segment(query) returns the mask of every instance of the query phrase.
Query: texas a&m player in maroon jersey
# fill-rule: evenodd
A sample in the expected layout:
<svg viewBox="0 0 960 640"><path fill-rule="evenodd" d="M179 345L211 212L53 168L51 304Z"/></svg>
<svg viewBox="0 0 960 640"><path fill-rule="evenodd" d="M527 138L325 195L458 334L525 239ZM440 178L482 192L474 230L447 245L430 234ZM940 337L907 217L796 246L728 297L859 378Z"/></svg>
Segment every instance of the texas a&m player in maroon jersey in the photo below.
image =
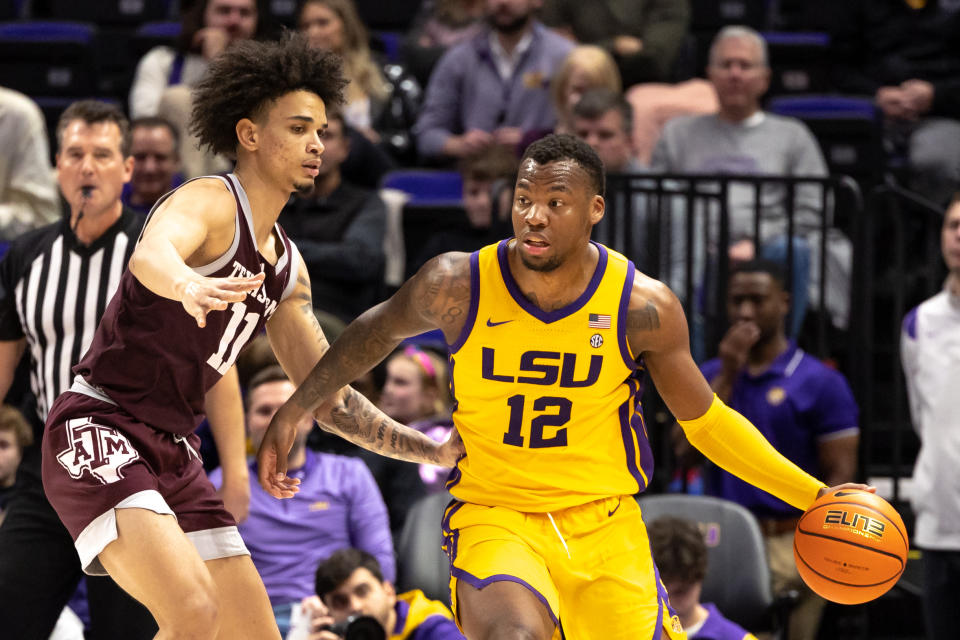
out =
<svg viewBox="0 0 960 640"><path fill-rule="evenodd" d="M313 314L308 275L297 250L275 222L291 192L311 189L320 164L327 107L341 103L344 81L337 57L309 49L301 36L289 36L276 43L239 42L213 62L195 95L191 128L212 151L237 157L233 174L194 179L164 197L152 211L117 292L104 315L91 346L74 372L77 376L71 389L59 397L49 413L44 440L43 480L48 497L74 539L85 572L107 574L152 612L160 628L159 638L280 638L267 596L233 520L203 472L193 431L202 418L204 395L230 367L242 347L264 327L279 360L292 380L302 382L328 346ZM316 414L317 420L388 455L452 466L461 445L455 438L442 446L384 416L348 386ZM288 496L297 490L294 482L287 482Z"/></svg>

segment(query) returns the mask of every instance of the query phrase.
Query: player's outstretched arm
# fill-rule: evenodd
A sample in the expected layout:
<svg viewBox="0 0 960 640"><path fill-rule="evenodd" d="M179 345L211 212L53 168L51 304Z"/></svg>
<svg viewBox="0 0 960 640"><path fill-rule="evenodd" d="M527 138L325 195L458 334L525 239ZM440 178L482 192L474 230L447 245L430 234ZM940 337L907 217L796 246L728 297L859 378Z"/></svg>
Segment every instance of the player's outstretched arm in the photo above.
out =
<svg viewBox="0 0 960 640"><path fill-rule="evenodd" d="M224 253L231 245L235 231L236 201L219 180L199 180L181 187L152 215L140 240L130 259L129 268L138 281L157 295L181 302L187 312L196 319L198 326L204 327L207 313L214 310L225 310L230 303L242 301L248 292L255 291L263 281L263 273L249 278L206 278L194 272L190 265L206 264Z"/></svg>
<svg viewBox="0 0 960 640"><path fill-rule="evenodd" d="M649 373L661 396L676 418L692 444L720 467L804 511L826 489L824 484L806 473L775 450L751 423L716 397L690 355L687 323L680 303L665 285L638 273L628 309L627 336L633 354L642 353Z"/></svg>
<svg viewBox="0 0 960 640"><path fill-rule="evenodd" d="M301 270L294 293L281 304L267 325L268 334L279 361L293 381L299 385L299 389L277 413L266 433L258 455L261 485L276 497L290 497L296 484L286 477L286 457L293 442L296 423L311 413L324 428L372 451L404 460L453 466L463 447L456 433L442 445L386 416L363 396L347 385L388 355L403 338L439 327L449 335L460 328L451 319L459 319L461 325L469 302L469 265L457 254L446 254L429 262L390 299L368 311L350 325L330 349L314 315L308 274ZM465 279L456 275L465 268Z"/></svg>

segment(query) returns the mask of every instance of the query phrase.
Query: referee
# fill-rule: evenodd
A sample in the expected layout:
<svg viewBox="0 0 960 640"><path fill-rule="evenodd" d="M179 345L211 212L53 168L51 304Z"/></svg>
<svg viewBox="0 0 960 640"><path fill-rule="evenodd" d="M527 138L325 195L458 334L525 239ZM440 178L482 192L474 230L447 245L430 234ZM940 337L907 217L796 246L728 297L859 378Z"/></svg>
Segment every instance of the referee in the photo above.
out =
<svg viewBox="0 0 960 640"><path fill-rule="evenodd" d="M0 530L0 619L4 636L23 640L48 639L61 611L74 592L82 574L79 559L70 536L47 501L41 483L40 439L47 411L58 394L69 388L73 378L71 368L87 349L106 306L116 290L144 220L120 202L123 185L130 180L133 168L128 121L118 108L105 103L89 100L72 103L64 112L57 126L57 168L59 187L70 208L70 217L18 236L0 264L0 399L7 395L23 351L29 352L31 390L37 401L24 412L35 422L35 444L26 450L18 472L17 487ZM93 638L151 639L158 629L148 610L120 590L109 577L87 577Z"/></svg>

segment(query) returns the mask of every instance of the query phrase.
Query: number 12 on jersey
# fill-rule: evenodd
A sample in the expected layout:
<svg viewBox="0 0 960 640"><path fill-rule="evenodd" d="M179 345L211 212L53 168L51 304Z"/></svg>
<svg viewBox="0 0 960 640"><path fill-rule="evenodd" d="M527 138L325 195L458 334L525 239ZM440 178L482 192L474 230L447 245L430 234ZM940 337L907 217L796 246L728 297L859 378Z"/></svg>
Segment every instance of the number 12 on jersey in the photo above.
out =
<svg viewBox="0 0 960 640"><path fill-rule="evenodd" d="M569 421L571 416L572 403L568 398L544 396L534 399L532 407L533 411L541 413L530 422L529 448L563 447L567 445L567 429L564 425ZM521 393L508 398L507 403L510 409L509 426L503 437L503 443L512 446L525 447L525 440L523 434L523 419L524 409L527 398ZM544 427L561 427L551 437L544 437Z"/></svg>

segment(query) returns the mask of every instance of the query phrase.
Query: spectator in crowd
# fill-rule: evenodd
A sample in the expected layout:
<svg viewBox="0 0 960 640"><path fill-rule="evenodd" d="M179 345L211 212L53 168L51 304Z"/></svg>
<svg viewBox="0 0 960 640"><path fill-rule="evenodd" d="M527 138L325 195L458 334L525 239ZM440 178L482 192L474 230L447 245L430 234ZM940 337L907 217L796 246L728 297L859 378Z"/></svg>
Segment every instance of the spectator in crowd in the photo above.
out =
<svg viewBox="0 0 960 640"><path fill-rule="evenodd" d="M386 579L375 558L369 554L356 549L346 549L337 552L319 565L316 571L316 596L303 604L309 613L312 634L310 640L336 640L340 637L326 629L332 624L342 623L354 615L373 616L382 627L388 640L464 640L448 608L441 602L427 599L421 590L414 590L398 594L390 580Z"/></svg>
<svg viewBox="0 0 960 640"><path fill-rule="evenodd" d="M301 7L298 18L299 29L307 35L311 46L336 53L343 59L345 75L350 81L345 91L344 119L347 125L366 136L371 142L379 143L397 158L412 159L413 148L409 133L420 105L422 94L419 84L398 64L382 65L370 50L368 32L360 18L353 0L307 0Z"/></svg>
<svg viewBox="0 0 960 640"><path fill-rule="evenodd" d="M960 27L960 4L955 2L916 0L850 0L829 4L829 28L831 32L831 68L834 84L844 92L872 95L883 116L885 137L893 153L907 156L911 171L910 186L935 202L946 204L960 180L960 42L957 37Z"/></svg>
<svg viewBox="0 0 960 640"><path fill-rule="evenodd" d="M727 26L718 33L711 46L708 76L716 91L720 106L718 114L679 117L668 122L654 152L651 167L655 171L673 173L714 173L823 177L829 175L816 139L801 121L764 112L759 101L769 86L770 72L765 41L755 30L740 26ZM788 251L787 189L783 185L763 184L758 193L751 184L733 182L730 186L728 200L730 244L749 257L755 253L774 260L785 261ZM793 255L791 290L794 314L789 325L789 336L798 335L811 293L819 291L819 273L811 270L811 265L819 269L820 231L822 216L823 193L817 185L800 185L795 189ZM835 313L837 325L845 326L849 311L850 243L838 230L827 233L828 264L827 308ZM754 214L758 209L761 222L759 239L754 239Z"/></svg>
<svg viewBox="0 0 960 640"><path fill-rule="evenodd" d="M600 47L593 45L579 45L571 51L551 80L551 95L557 119L553 132L558 134L562 133L573 134L573 109L584 94L591 89L604 88L617 93L623 91L619 72L610 54Z"/></svg>
<svg viewBox="0 0 960 640"><path fill-rule="evenodd" d="M632 123L632 108L620 92L608 89L593 89L586 92L573 108L572 115L572 133L591 146L603 162L606 171L613 174L637 172L643 170L634 157L631 135Z"/></svg>
<svg viewBox="0 0 960 640"><path fill-rule="evenodd" d="M516 155L503 147L493 146L465 158L458 163L462 181L462 199L468 225L467 229L438 230L430 235L410 263L414 270L418 269L431 258L447 251L459 251L472 252L512 234L510 219L512 187L515 181L518 165Z"/></svg>
<svg viewBox="0 0 960 640"><path fill-rule="evenodd" d="M418 150L424 159L433 160L465 157L497 143L515 150L528 132L553 128L556 120L549 94L550 80L574 44L546 28L534 17L541 0L486 0L485 11L488 26L480 35L449 50L438 63L431 76L422 110L414 128Z"/></svg>
<svg viewBox="0 0 960 640"><path fill-rule="evenodd" d="M57 174L60 190L69 207L69 215L59 221L23 235L13 242L0 267L0 397L6 397L22 354L28 350L32 396L21 401L26 415L34 425L34 446L27 448L18 472L17 486L0 529L0 615L5 633L19 640L46 640L82 575L79 559L71 537L48 502L41 480L40 444L44 418L55 398L70 387L73 377L71 370L91 343L95 329L119 283L143 223L143 217L124 207L119 196L133 169L127 120L116 107L96 101L79 101L66 108L57 125ZM89 577L88 586L92 621L91 638L152 638L158 629L147 609L119 589L110 577Z"/></svg>
<svg viewBox="0 0 960 640"><path fill-rule="evenodd" d="M181 183L179 153L179 136L176 129L170 122L158 117L145 117L132 121L131 126L131 154L134 159L133 173L130 182L125 185L122 196L123 203L130 208L146 215L160 197Z"/></svg>
<svg viewBox="0 0 960 640"><path fill-rule="evenodd" d="M0 156L0 241L10 241L26 231L55 221L61 216L60 205L49 161L49 145L43 115L35 103L29 97L0 86L0 139L4 151Z"/></svg>
<svg viewBox="0 0 960 640"><path fill-rule="evenodd" d="M632 2L617 0L604 0L589 2L574 0L545 0L541 15L544 23L583 44L597 44L607 49L617 62L625 87L642 82L669 80L686 35L690 17L689 0L639 0Z"/></svg>
<svg viewBox="0 0 960 640"><path fill-rule="evenodd" d="M661 516L648 527L648 535L654 560L658 569L660 578L668 592L670 605L677 614L689 640L757 640L755 636L724 617L714 604L700 602L702 586L707 570L708 555L703 533L695 522L674 516Z"/></svg>
<svg viewBox="0 0 960 640"><path fill-rule="evenodd" d="M912 542L924 551L924 608L928 638L942 640L954 637L960 625L960 612L956 606L960 595L960 473L956 456L960 446L960 403L955 389L960 371L960 269L960 192L957 192L947 210L942 227L941 242L942 255L949 272L943 290L909 312L904 319L901 340L901 355L909 395L912 422L922 444L913 472L914 486L911 499L917 519Z"/></svg>
<svg viewBox="0 0 960 640"><path fill-rule="evenodd" d="M255 468L250 477L251 506L248 519L239 525L239 530L266 588L282 635L287 635L292 607L313 592L314 566L338 549L352 547L368 552L375 557L389 580L395 577L395 562L386 507L370 473L360 460L311 451L304 445L314 422L308 419L301 425L288 458L289 470L301 481L300 490L290 501L280 502L265 492L257 483ZM293 393L295 386L279 366L272 366L256 374L250 382L246 398L246 421L249 436L255 449L259 447L263 434L275 412ZM222 479L219 468L209 475L214 485L219 486Z"/></svg>
<svg viewBox="0 0 960 640"><path fill-rule="evenodd" d="M484 21L484 0L424 0L413 20L401 50L401 57L421 84L425 86L429 79L430 72L446 50L453 46L472 39L482 32Z"/></svg>
<svg viewBox="0 0 960 640"><path fill-rule="evenodd" d="M833 486L855 479L859 436L858 409L845 377L802 350L786 335L785 324L790 304L782 266L771 261L753 260L734 266L727 287L727 310L730 327L719 344L719 356L702 364L701 371L719 398L748 418L777 450L801 468ZM756 515L766 539L774 589L778 594L791 589L801 591L801 600L790 617L790 640L815 639L824 602L804 585L796 569L793 553L793 536L801 512L776 498L719 469L713 469L707 482L710 492L743 505ZM691 452L678 429L680 460L687 459Z"/></svg>
<svg viewBox="0 0 960 640"><path fill-rule="evenodd" d="M341 165L349 154L350 146L343 115L331 109L327 114L328 126L323 140L324 153L312 194L305 197L295 196L280 214L279 222L297 245L311 278L314 306L349 321L379 301L382 287L384 262L383 245L386 221L385 205L376 193L345 181L341 173Z"/></svg>
<svg viewBox="0 0 960 640"><path fill-rule="evenodd" d="M160 46L147 53L138 65L131 90L130 110L133 117L160 116L174 124L180 137L179 152L184 174L187 178L229 171L233 162L225 156L218 156L200 149L198 140L188 129L192 105L191 90L203 76L211 60L233 43L241 40L264 37L266 22L260 14L257 0L199 0L184 11L182 31L175 49Z"/></svg>
<svg viewBox="0 0 960 640"><path fill-rule="evenodd" d="M33 443L33 433L31 427L17 409L8 405L0 405L0 523L2 523L7 502L12 494L16 477L16 471L21 461L24 450Z"/></svg>
<svg viewBox="0 0 960 640"><path fill-rule="evenodd" d="M153 48L139 61L130 91L130 113L133 118L158 115L161 96L168 87L182 85L193 87L204 74L210 61L234 41L258 36L259 18L256 0L199 0L186 10L182 19L182 30L175 48L160 46Z"/></svg>

